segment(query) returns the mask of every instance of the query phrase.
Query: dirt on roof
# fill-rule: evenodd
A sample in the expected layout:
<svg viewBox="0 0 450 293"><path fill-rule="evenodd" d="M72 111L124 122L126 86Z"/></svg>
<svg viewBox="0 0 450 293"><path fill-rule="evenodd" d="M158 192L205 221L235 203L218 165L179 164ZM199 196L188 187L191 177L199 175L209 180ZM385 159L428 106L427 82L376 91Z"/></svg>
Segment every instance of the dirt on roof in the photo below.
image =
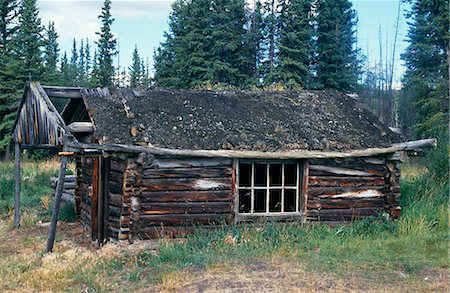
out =
<svg viewBox="0 0 450 293"><path fill-rule="evenodd" d="M272 151L305 150L341 151L390 146L401 139L351 96L334 91L197 91L149 89L145 90L115 89L109 95L103 90L87 90L84 94L88 110L95 124L95 134L101 143L132 144L145 144L163 148L201 150L239 150Z"/></svg>

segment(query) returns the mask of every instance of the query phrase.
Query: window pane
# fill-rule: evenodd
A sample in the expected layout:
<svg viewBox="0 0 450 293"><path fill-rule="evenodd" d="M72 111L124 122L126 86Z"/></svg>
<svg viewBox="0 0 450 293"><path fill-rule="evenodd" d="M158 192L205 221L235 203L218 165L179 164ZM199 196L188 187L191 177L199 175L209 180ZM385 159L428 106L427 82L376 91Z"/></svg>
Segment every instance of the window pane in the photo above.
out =
<svg viewBox="0 0 450 293"><path fill-rule="evenodd" d="M272 212L281 212L281 190L270 190L269 207L269 211Z"/></svg>
<svg viewBox="0 0 450 293"><path fill-rule="evenodd" d="M255 165L255 186L266 186L267 184L267 164L264 164L258 163L256 164Z"/></svg>
<svg viewBox="0 0 450 293"><path fill-rule="evenodd" d="M270 168L269 166L270 172L270 186L281 186L282 184L282 165L280 164L270 164Z"/></svg>
<svg viewBox="0 0 450 293"><path fill-rule="evenodd" d="M239 190L239 212L242 213L249 213L251 209L251 191L249 190Z"/></svg>
<svg viewBox="0 0 450 293"><path fill-rule="evenodd" d="M239 164L239 186L244 187L250 187L251 185L251 176L252 164Z"/></svg>
<svg viewBox="0 0 450 293"><path fill-rule="evenodd" d="M286 164L284 165L285 169L285 186L296 186L297 182L297 164Z"/></svg>
<svg viewBox="0 0 450 293"><path fill-rule="evenodd" d="M267 202L266 190L255 190L255 197L254 212L266 212L266 200Z"/></svg>
<svg viewBox="0 0 450 293"><path fill-rule="evenodd" d="M285 189L284 194L284 211L287 212L295 212L296 210L296 190L292 189Z"/></svg>

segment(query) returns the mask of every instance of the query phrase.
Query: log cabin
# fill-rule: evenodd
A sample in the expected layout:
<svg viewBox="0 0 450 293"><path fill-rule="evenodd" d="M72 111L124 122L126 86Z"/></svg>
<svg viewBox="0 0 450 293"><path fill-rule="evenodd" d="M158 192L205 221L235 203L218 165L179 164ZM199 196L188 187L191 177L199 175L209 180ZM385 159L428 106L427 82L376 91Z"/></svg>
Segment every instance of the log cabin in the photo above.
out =
<svg viewBox="0 0 450 293"><path fill-rule="evenodd" d="M167 234L174 235L191 231L196 227L214 228L222 225L271 220L319 221L329 223L344 223L371 216L383 215L395 219L400 216L399 195L400 164L407 154L419 152L424 148L435 145L435 139L404 142L402 137L390 130L352 96L334 91L197 91L150 89L143 90L123 89L92 89L42 86L37 82L31 82L26 87L18 112L13 132L17 155L21 148L55 148L60 150L61 166L52 222L55 229L59 205L58 190L62 190L67 157L73 157L76 167L75 209L89 236L100 245L110 239L128 240L152 238ZM16 220L19 224L20 179L16 184ZM52 102L55 99L67 99L66 106L59 113ZM55 230L49 234L50 251L53 244ZM16 159L16 173L20 173L20 162Z"/></svg>

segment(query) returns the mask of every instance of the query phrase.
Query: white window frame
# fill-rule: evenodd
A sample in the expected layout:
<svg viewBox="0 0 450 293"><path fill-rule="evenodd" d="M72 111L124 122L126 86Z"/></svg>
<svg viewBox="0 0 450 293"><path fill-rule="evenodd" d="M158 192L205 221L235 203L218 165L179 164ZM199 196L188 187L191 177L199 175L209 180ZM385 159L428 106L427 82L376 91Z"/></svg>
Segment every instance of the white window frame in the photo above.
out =
<svg viewBox="0 0 450 293"><path fill-rule="evenodd" d="M304 197L303 192L304 176L307 176L304 171L305 162L298 160L294 161L276 160L254 160L244 159L246 160L235 159L235 193L236 197L235 204L236 208L235 209L236 214L240 217L259 217L257 216L265 217L288 216L302 216L303 214ZM266 186L255 186L254 181L255 164L267 164L266 177L267 175ZM239 176L240 164L251 164L251 183L249 187L241 187L239 184ZM270 164L282 164L282 184L279 186L270 186ZM296 164L297 171L296 186L285 186L285 164ZM266 212L254 212L255 196L255 190L266 190ZM240 195L239 190L251 190L251 204L250 211L244 213L239 211ZM289 212L284 212L284 202L285 190L296 190L296 195L295 199L296 203L295 211ZM281 212L270 212L270 190L281 190Z"/></svg>

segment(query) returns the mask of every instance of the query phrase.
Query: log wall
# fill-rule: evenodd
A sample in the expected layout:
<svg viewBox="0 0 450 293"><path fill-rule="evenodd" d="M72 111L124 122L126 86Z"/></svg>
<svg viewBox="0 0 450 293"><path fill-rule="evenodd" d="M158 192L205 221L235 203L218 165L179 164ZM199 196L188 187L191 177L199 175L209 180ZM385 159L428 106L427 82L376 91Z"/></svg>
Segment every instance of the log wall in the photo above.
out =
<svg viewBox="0 0 450 293"><path fill-rule="evenodd" d="M401 214L397 199L399 195L399 182L400 170L397 162L386 156L376 156L378 157L335 159L321 159L309 160L309 172L307 198L307 209L306 216L308 220L348 222L370 216L375 216L385 212L395 219Z"/></svg>
<svg viewBox="0 0 450 293"><path fill-rule="evenodd" d="M130 162L125 178L128 182L124 195L124 200L129 201L131 216L130 226L133 236L143 239L156 237L168 234L172 235L188 231L197 225L204 225L212 227L227 223L232 223L234 216L232 178L232 159L217 159L203 158L181 159L157 158L150 163L147 159L143 165L136 162Z"/></svg>

